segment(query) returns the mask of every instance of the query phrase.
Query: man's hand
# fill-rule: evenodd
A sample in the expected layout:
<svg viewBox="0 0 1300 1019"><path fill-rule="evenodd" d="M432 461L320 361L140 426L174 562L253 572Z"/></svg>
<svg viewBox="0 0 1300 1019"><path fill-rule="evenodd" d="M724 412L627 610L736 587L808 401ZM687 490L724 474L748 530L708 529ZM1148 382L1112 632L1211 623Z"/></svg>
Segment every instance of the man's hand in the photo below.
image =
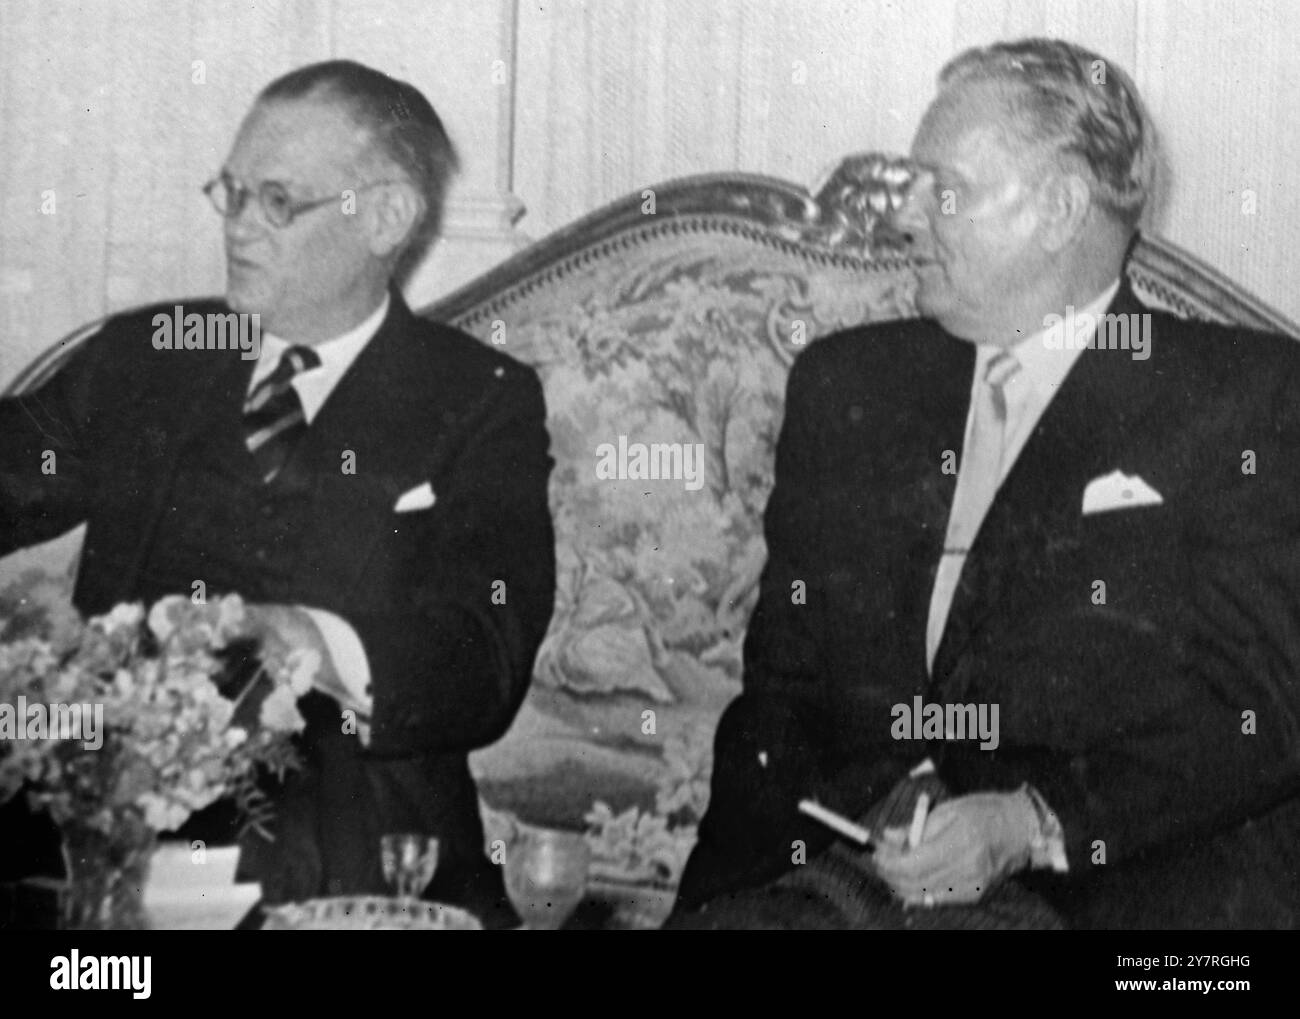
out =
<svg viewBox="0 0 1300 1019"><path fill-rule="evenodd" d="M300 648L316 651L320 658L320 665L313 684L314 688L335 699L342 706L369 715L369 705L358 704L354 695L341 680L336 669L329 649L319 629L308 613L298 606L287 604L261 603L246 605L253 632L269 647L284 651Z"/></svg>
<svg viewBox="0 0 1300 1019"><path fill-rule="evenodd" d="M296 648L312 649L322 653L323 664L329 660L321 633L307 613L298 606L278 603L244 603L250 625L250 629L269 648L279 651L287 651Z"/></svg>
<svg viewBox="0 0 1300 1019"><path fill-rule="evenodd" d="M906 904L933 905L977 902L997 879L1026 867L1039 829L1039 820L1032 802L1024 792L972 794L940 803L928 817L920 842L910 850L906 844L906 832L887 828L873 857L877 873Z"/></svg>

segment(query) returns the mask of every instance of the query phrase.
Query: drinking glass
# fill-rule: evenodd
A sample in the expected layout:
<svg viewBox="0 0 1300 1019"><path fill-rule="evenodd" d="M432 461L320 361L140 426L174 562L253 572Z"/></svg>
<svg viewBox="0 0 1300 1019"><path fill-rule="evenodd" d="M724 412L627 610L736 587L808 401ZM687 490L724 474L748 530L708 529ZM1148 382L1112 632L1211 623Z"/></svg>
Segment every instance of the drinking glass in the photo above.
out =
<svg viewBox="0 0 1300 1019"><path fill-rule="evenodd" d="M519 915L524 919L526 929L559 929L580 902L585 891L589 854L587 842L581 833L546 829L534 829L523 832L507 850L504 875L507 894Z"/></svg>
<svg viewBox="0 0 1300 1019"><path fill-rule="evenodd" d="M418 898L431 881L437 867L439 844L436 838L415 834L397 833L383 835L381 839L381 859L385 879L401 898Z"/></svg>

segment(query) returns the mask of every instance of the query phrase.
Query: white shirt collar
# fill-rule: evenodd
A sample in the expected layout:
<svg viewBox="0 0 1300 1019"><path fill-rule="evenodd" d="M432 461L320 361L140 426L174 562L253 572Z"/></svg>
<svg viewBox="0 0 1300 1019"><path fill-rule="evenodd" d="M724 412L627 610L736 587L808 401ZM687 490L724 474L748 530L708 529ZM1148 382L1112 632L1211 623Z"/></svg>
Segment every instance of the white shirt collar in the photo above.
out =
<svg viewBox="0 0 1300 1019"><path fill-rule="evenodd" d="M1008 348L990 344L978 345L964 448L970 448L975 406L990 362L1002 350L1009 349L1021 364L1021 369L1007 379L1003 387L1007 411L1007 428L1004 438L1000 483L1008 474L1055 394L1091 338L1089 332L1073 338L1072 343L1047 343L1051 323L1045 323L1044 329ZM1121 282L1117 279L1083 308L1074 310L1075 320L1087 314L1092 316L1094 330L1097 318L1104 313L1118 291Z"/></svg>
<svg viewBox="0 0 1300 1019"><path fill-rule="evenodd" d="M1073 343L1056 346L1045 342L1049 327L1045 324L1043 329L1009 347L986 344L977 345L976 379L983 379L989 362L1002 350L1008 349L1020 363L1021 369L1007 384L1013 388L1022 388L1027 382L1033 390L1050 394L1058 388L1088 342L1088 336L1075 337ZM1085 306L1074 310L1074 316L1081 319L1086 315L1091 316L1095 327L1095 320L1106 311L1119 289L1121 282L1118 278Z"/></svg>
<svg viewBox="0 0 1300 1019"><path fill-rule="evenodd" d="M298 373L291 382L301 401L306 421L310 424L330 394L365 346L380 329L391 307L391 296L386 292L381 304L362 322L339 336L311 345L321 360L320 366ZM282 356L293 344L273 334L265 333L261 335L261 353L250 382L249 392L274 371Z"/></svg>

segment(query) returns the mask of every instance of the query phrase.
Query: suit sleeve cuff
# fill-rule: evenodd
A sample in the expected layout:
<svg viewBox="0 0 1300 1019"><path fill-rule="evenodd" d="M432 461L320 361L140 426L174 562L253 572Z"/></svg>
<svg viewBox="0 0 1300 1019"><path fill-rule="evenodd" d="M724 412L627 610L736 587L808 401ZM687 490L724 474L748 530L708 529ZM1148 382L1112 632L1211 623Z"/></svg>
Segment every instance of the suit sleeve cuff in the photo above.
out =
<svg viewBox="0 0 1300 1019"><path fill-rule="evenodd" d="M324 610L304 607L305 611L319 630L340 681L348 689L357 705L369 713L372 707L369 661L359 636L352 626L335 614Z"/></svg>
<svg viewBox="0 0 1300 1019"><path fill-rule="evenodd" d="M1064 829L1058 817L1036 789L1026 783L1022 788L1033 808L1038 820L1038 828L1030 846L1030 867L1034 869L1048 869L1060 873L1066 873L1069 869L1066 853Z"/></svg>

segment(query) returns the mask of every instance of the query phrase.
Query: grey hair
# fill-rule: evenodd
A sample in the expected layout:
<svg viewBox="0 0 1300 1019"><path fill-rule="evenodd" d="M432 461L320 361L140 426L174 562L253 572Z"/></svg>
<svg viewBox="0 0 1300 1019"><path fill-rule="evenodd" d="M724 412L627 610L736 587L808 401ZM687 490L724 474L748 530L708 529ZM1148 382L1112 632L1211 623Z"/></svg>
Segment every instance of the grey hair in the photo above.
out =
<svg viewBox="0 0 1300 1019"><path fill-rule="evenodd" d="M423 211L399 255L395 273L400 281L407 277L440 232L449 182L459 168L458 156L433 106L415 86L350 60L332 60L301 67L268 84L258 97L259 102L321 98L338 103L360 127L367 131L379 152L405 174L423 198Z"/></svg>
<svg viewBox="0 0 1300 1019"><path fill-rule="evenodd" d="M1094 201L1122 225L1134 230L1154 192L1159 158L1155 128L1131 79L1119 66L1084 48L1061 40L1033 38L968 49L951 60L939 73L939 91L986 80L1011 86L1012 129L1027 143L1052 147L1058 156L1078 162L1091 178Z"/></svg>

